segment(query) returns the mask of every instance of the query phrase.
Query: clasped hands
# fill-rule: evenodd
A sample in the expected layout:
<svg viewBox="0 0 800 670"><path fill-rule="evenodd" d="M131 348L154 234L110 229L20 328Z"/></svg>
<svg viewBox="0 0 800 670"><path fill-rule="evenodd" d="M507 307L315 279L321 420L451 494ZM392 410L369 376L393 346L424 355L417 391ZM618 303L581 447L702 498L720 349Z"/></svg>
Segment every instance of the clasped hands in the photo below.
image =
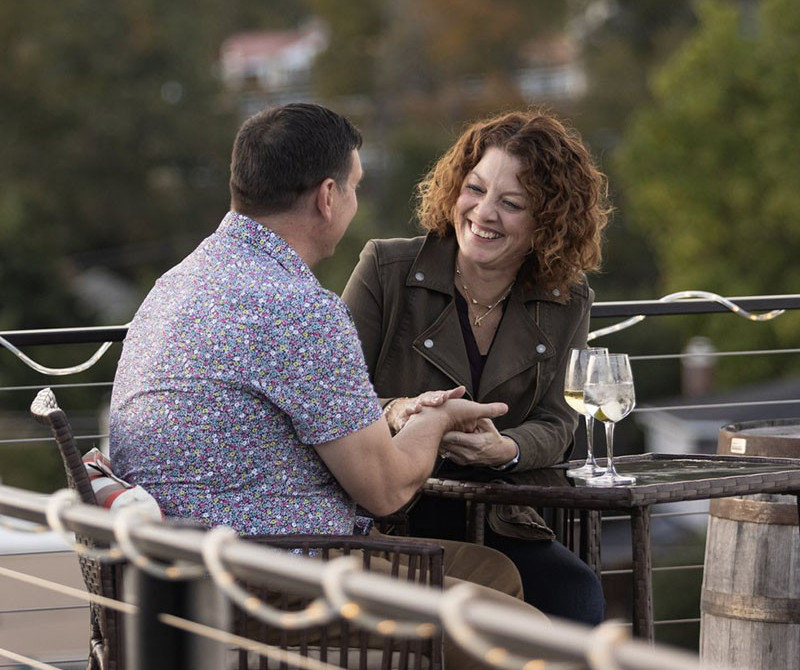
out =
<svg viewBox="0 0 800 670"><path fill-rule="evenodd" d="M500 434L491 418L505 414L508 408L501 403L482 404L462 399L466 391L463 385L448 390L429 391L412 398L396 398L386 407L385 416L393 433L399 432L415 414L422 412L426 407L443 409L451 419L454 428L445 433L439 445L439 455L459 465L497 466L506 463L516 455L517 448L513 440Z"/></svg>

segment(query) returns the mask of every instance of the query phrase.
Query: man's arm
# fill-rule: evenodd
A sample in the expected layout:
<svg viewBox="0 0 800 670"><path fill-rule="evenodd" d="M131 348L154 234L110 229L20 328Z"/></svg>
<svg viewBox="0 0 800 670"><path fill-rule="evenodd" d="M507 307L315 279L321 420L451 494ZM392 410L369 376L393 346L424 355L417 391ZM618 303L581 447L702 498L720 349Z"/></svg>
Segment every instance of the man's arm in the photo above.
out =
<svg viewBox="0 0 800 670"><path fill-rule="evenodd" d="M500 416L508 410L504 403L481 404L461 399L453 399L438 407L423 407L420 412L411 416L402 431L392 438L387 423L383 418L367 427L345 436L316 446L317 452L347 493L360 505L377 516L385 516L397 510L409 501L432 471L441 437L448 431L456 429L466 431L474 429L479 419Z"/></svg>

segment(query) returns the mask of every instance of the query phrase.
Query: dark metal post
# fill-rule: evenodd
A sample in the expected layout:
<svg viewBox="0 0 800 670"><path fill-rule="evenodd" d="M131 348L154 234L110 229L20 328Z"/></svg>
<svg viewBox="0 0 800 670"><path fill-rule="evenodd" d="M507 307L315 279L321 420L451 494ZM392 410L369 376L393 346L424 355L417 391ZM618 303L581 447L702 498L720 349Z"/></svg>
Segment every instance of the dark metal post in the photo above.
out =
<svg viewBox="0 0 800 670"><path fill-rule="evenodd" d="M160 579L135 568L129 568L125 581L127 593L126 599L139 605L139 614L127 617L126 652L127 666L133 670L217 670L225 665L225 645L168 625L159 620L159 615L163 613L227 630L227 624L229 607L221 601L221 597L210 580L185 580L169 581Z"/></svg>

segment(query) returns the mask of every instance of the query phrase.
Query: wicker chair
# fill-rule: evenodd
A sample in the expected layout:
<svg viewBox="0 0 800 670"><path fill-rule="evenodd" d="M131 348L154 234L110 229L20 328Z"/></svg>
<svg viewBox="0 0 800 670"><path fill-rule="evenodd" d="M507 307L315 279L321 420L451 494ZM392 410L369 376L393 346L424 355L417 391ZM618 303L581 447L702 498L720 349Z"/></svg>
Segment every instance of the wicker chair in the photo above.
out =
<svg viewBox="0 0 800 670"><path fill-rule="evenodd" d="M440 670L443 664L442 640L440 635L424 641L412 641L383 637L380 648L376 648L374 640L365 633L351 631L345 621L335 622L328 627L306 631L295 641L290 634L270 630L259 621L234 608L234 632L307 655L320 657L341 667L410 670ZM289 550L302 555L315 555L323 558L359 552L367 569L373 559L389 560L393 575L401 572L408 580L441 588L443 581L443 548L433 543L406 538L390 539L361 536L285 535L251 537L253 541ZM38 393L31 406L33 418L51 429L63 461L69 488L78 492L82 502L92 505L98 504L70 426L51 389L46 388ZM90 646L87 670L125 670L124 626L121 613L92 603L90 610ZM81 571L87 590L93 594L121 600L123 595L122 570L125 561L110 563L79 557ZM277 594L277 604L302 606L302 602L287 593ZM240 650L238 662L242 670L248 669L248 653ZM92 538L76 534L76 541L90 547L96 546ZM262 656L256 666L265 669L279 666ZM276 602L276 596L251 586L253 592ZM348 645L340 646L340 639L348 639Z"/></svg>
<svg viewBox="0 0 800 670"><path fill-rule="evenodd" d="M98 505L71 428L64 413L59 407L51 389L45 388L38 393L30 408L32 416L42 424L49 426L58 446L64 465L69 488L77 491L82 502L91 505ZM93 603L90 607L90 643L87 670L124 670L123 624L120 612ZM79 557L80 568L88 593L122 600L122 568L124 561L112 562L102 562L85 557ZM92 538L76 534L76 540L88 547L97 546Z"/></svg>
<svg viewBox="0 0 800 670"><path fill-rule="evenodd" d="M441 634L420 641L372 635L356 629L343 618L325 626L294 632L272 630L260 620L251 617L238 607L234 607L234 630L240 634L302 655L313 657L342 668L394 670L440 670L444 664ZM253 541L307 556L315 556L325 560L343 555L359 555L364 569L369 569L375 560L387 561L392 575L414 583L442 589L443 581L443 548L435 543L411 538L392 538L368 536L273 535L247 538ZM288 610L305 607L311 600L250 586L248 590L277 607ZM239 670L282 668L291 667L263 656L255 663L243 649L239 653ZM349 640L347 645L340 644L342 640Z"/></svg>

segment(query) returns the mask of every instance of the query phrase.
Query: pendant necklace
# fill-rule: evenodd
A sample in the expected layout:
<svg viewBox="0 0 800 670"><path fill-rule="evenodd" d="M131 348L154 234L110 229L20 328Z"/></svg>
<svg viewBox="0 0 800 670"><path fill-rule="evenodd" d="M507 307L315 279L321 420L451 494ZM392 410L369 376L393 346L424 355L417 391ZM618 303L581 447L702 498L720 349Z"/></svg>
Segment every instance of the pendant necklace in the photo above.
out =
<svg viewBox="0 0 800 670"><path fill-rule="evenodd" d="M497 301L489 305L478 302L471 294L463 279L460 269L456 262L455 269L465 296L470 303L479 307L482 307L487 310L481 315L475 317L473 321L474 326L480 327L482 322L497 306L503 302L510 293L514 284L513 280L503 292Z"/></svg>

